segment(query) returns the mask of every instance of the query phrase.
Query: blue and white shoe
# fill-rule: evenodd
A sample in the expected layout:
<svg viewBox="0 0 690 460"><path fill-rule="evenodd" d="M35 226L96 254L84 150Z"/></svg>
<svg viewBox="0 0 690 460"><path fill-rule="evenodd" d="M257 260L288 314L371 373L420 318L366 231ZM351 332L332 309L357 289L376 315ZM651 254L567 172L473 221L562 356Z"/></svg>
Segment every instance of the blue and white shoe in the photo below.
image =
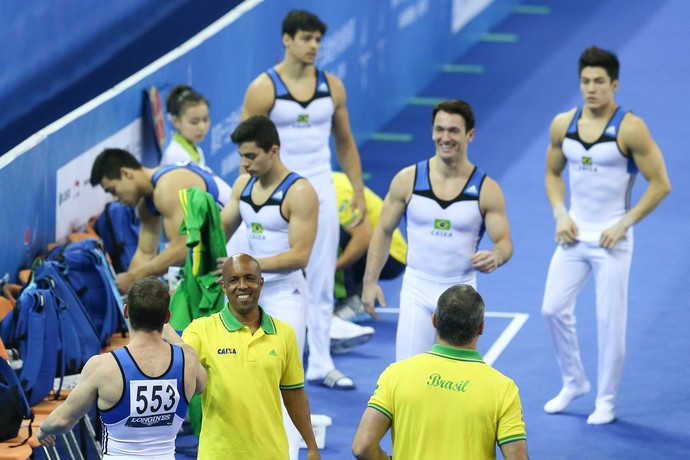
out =
<svg viewBox="0 0 690 460"><path fill-rule="evenodd" d="M359 295L354 294L338 302L335 307L334 311L336 315L345 320L358 324L374 320L373 319L370 314L366 312L362 303Z"/></svg>
<svg viewBox="0 0 690 460"><path fill-rule="evenodd" d="M333 315L331 325L331 353L336 354L344 354L356 347L366 343L371 340L375 332L375 328L368 326L361 326Z"/></svg>

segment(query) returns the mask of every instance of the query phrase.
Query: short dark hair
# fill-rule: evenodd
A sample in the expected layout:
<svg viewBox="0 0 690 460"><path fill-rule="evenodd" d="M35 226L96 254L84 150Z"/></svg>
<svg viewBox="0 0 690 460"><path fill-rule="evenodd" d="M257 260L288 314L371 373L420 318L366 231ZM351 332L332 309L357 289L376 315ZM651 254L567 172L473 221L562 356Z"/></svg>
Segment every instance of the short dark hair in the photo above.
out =
<svg viewBox="0 0 690 460"><path fill-rule="evenodd" d="M240 123L235 129L231 135L232 142L238 145L247 142L255 142L258 147L267 152L275 145L280 146L280 141L278 132L276 127L272 120L263 115L254 115Z"/></svg>
<svg viewBox="0 0 690 460"><path fill-rule="evenodd" d="M603 67L612 81L617 80L619 77L620 64L617 56L613 52L602 49L596 46L592 46L581 53L578 65L578 74L579 76L585 67Z"/></svg>
<svg viewBox="0 0 690 460"><path fill-rule="evenodd" d="M133 330L142 331L157 331L162 332L169 310L170 298L168 286L157 278L151 276L135 281L128 291L127 301L129 321Z"/></svg>
<svg viewBox="0 0 690 460"><path fill-rule="evenodd" d="M317 31L321 32L322 36L327 32L327 25L320 20L318 16L303 10L291 10L283 20L282 29L282 34L288 34L292 39L299 30L310 32Z"/></svg>
<svg viewBox="0 0 690 460"><path fill-rule="evenodd" d="M460 115L464 119L467 133L468 132L475 127L475 119L473 111L470 105L464 101L456 99L448 100L437 103L433 109L432 114L432 127L435 120L435 118L438 112L442 111L447 113Z"/></svg>
<svg viewBox="0 0 690 460"><path fill-rule="evenodd" d="M453 345L458 346L469 344L478 334L480 326L484 318L485 305L482 298L471 285L460 284L448 288L438 299L435 313L437 334L440 338Z"/></svg>
<svg viewBox="0 0 690 460"><path fill-rule="evenodd" d="M97 157L93 164L90 178L90 182L93 187L99 186L103 178L114 179L121 179L121 167L127 167L133 169L138 170L143 168L142 164L129 152L123 149L115 148L109 148L102 151Z"/></svg>
<svg viewBox="0 0 690 460"><path fill-rule="evenodd" d="M193 106L203 102L210 107L208 100L201 94L194 90L191 86L185 85L178 85L171 90L166 99L166 108L167 112L174 116L179 116L183 113L187 106Z"/></svg>

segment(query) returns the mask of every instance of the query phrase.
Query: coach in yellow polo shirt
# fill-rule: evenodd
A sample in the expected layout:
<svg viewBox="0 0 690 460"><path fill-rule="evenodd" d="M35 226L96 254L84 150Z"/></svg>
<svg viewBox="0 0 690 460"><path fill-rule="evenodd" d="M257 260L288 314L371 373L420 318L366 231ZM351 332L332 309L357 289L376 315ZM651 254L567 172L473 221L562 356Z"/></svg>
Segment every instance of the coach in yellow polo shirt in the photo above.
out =
<svg viewBox="0 0 690 460"><path fill-rule="evenodd" d="M336 266L335 297L339 300L335 310L336 314L345 319L357 322L366 319L372 319L364 311L360 298L363 278L366 262L366 254L373 231L378 222L383 204L383 200L370 189L365 186L364 194L366 203L367 215L360 225L351 226L358 216L352 212L351 201L353 194L352 186L347 176L341 172L333 172L332 176L336 192L340 230L339 254ZM396 230L393 235L389 256L382 270L380 279L393 279L400 275L404 270L406 262L407 244L400 230Z"/></svg>
<svg viewBox="0 0 690 460"><path fill-rule="evenodd" d="M518 389L513 381L482 361L481 356L476 350L477 341L484 328L484 304L480 295L470 285L454 285L440 296L432 321L437 331L437 342L430 351L392 364L381 375L363 416L353 442L353 452L358 459L386 458L380 447L380 439L392 426L393 457L397 460L432 459L496 459L496 443L507 460L527 460L526 435Z"/></svg>
<svg viewBox="0 0 690 460"><path fill-rule="evenodd" d="M297 346L295 334L290 325L269 316L258 304L263 281L258 263L248 254L235 254L225 261L221 284L229 302L226 308L208 317L196 319L184 330L182 339L195 349L209 376L206 389L202 397L203 419L201 428L198 459L288 459L288 443L282 419L281 394L289 416L306 442L309 460L320 459L312 428L308 401L304 386L304 373Z"/></svg>

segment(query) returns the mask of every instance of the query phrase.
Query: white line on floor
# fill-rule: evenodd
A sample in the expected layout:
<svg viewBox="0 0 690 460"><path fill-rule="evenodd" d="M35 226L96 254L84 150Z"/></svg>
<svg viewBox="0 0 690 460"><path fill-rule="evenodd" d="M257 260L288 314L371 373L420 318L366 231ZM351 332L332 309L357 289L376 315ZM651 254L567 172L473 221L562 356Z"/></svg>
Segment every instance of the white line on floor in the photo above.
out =
<svg viewBox="0 0 690 460"><path fill-rule="evenodd" d="M521 313L486 312L485 317L511 317L513 318L510 323L503 331L496 341L492 345L488 351L482 356L485 363L492 365L525 323L529 317L529 314Z"/></svg>
<svg viewBox="0 0 690 460"><path fill-rule="evenodd" d="M497 339L483 356L484 363L492 365L525 323L529 317L530 314L513 312L490 312L486 311L484 317L509 318L513 318ZM377 307L375 311L379 314L398 314L401 309L390 307Z"/></svg>

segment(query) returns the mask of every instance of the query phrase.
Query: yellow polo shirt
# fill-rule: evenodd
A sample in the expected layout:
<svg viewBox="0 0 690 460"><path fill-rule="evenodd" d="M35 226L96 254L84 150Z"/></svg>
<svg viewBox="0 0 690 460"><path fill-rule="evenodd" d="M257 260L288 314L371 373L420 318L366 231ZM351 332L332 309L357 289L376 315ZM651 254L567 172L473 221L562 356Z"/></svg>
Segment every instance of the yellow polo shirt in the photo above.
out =
<svg viewBox="0 0 690 460"><path fill-rule="evenodd" d="M352 223L356 217L350 208L353 191L352 186L346 174L339 172L333 172L332 175L336 193L339 221L341 226L346 227ZM372 228L376 228L383 205L383 200L366 186L364 192L367 209L367 216L372 224ZM393 235L391 244L390 255L396 260L406 265L407 244L400 230L396 229Z"/></svg>
<svg viewBox="0 0 690 460"><path fill-rule="evenodd" d="M198 459L288 459L288 441L283 424L280 390L304 388L304 372L301 363L294 331L290 325L271 317L261 308L261 327L252 335L248 327L241 324L226 306L219 312L210 316L194 320L184 331L182 337L184 341L195 349L208 374L207 387L202 396L203 419L199 444Z"/></svg>
<svg viewBox="0 0 690 460"><path fill-rule="evenodd" d="M462 459L496 459L496 444L500 445L513 441L526 439L525 426L517 387L513 381L483 362L480 354L474 350L460 349L436 344L430 351L390 365L380 376L375 391L368 404L388 417L392 423L393 456L396 460L439 459L455 458Z"/></svg>

